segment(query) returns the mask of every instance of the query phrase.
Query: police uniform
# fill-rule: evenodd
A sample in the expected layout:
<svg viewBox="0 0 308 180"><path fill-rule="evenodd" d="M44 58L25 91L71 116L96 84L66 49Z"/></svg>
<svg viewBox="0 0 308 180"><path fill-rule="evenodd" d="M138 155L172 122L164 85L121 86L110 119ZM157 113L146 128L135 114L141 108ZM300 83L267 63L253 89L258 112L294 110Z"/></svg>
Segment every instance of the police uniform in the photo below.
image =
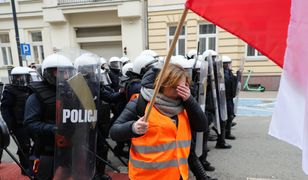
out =
<svg viewBox="0 0 308 180"><path fill-rule="evenodd" d="M231 130L232 122L235 116L234 111L234 105L233 98L235 97L236 91L237 81L237 77L231 72L233 71L227 68L224 68L225 85L226 89L226 95L227 107L227 111L228 117L226 127L226 138L229 139L234 139L236 138L232 135L231 134Z"/></svg>
<svg viewBox="0 0 308 180"><path fill-rule="evenodd" d="M17 153L19 157L20 162L23 167L30 172L31 167L30 166L29 155L31 146L29 134L23 125L24 115L24 109L26 101L30 94L30 89L27 87L21 87L8 84L9 85L5 85L1 101L1 113L4 120L8 126L9 130L14 134L17 140L21 147L18 147ZM22 174L26 174L23 171Z"/></svg>
<svg viewBox="0 0 308 180"><path fill-rule="evenodd" d="M55 127L56 111L56 87L51 85L50 85L46 81L42 82L30 84L30 88L35 92L29 97L26 103L25 110L25 117L24 124L29 130L31 132L37 136L37 140L36 144L38 145L38 151L40 158L39 170L37 175L39 179L52 179L53 175L53 164L55 141L55 133L56 125Z"/></svg>

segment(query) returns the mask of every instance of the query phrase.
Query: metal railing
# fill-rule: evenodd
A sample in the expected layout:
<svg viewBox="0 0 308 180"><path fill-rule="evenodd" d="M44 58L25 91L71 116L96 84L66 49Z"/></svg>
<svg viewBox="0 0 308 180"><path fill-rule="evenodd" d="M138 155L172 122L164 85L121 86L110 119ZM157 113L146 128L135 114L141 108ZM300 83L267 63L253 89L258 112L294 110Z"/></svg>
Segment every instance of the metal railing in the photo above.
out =
<svg viewBox="0 0 308 180"><path fill-rule="evenodd" d="M105 2L115 1L113 0L58 0L58 5L74 4L86 4L96 2L107 1Z"/></svg>

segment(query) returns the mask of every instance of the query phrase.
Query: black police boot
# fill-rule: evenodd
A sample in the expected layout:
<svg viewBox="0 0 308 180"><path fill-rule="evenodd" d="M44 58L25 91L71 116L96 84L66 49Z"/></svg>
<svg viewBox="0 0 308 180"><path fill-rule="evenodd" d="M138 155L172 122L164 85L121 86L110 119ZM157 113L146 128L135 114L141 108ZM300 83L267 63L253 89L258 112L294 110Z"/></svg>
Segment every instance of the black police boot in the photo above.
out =
<svg viewBox="0 0 308 180"><path fill-rule="evenodd" d="M225 139L234 140L237 138L235 136L230 133L232 132L226 132L226 134Z"/></svg>
<svg viewBox="0 0 308 180"><path fill-rule="evenodd" d="M218 136L217 142L215 148L218 149L231 149L232 147L232 146L226 143L225 140L226 128L225 130L226 124L226 122L225 121L221 121L220 123L221 129L221 134L219 135Z"/></svg>
<svg viewBox="0 0 308 180"><path fill-rule="evenodd" d="M194 152L190 152L192 153L189 155L188 161L190 169L194 175L196 179L197 180L210 180L210 179L207 175L205 170L202 164L199 159Z"/></svg>
<svg viewBox="0 0 308 180"><path fill-rule="evenodd" d="M227 121L226 126L226 130L225 139L234 140L237 138L231 134L232 120L230 117Z"/></svg>
<svg viewBox="0 0 308 180"><path fill-rule="evenodd" d="M202 156L200 156L199 159L203 166L206 171L215 171L215 167L211 166L211 162L210 164L206 159L206 157Z"/></svg>
<svg viewBox="0 0 308 180"><path fill-rule="evenodd" d="M210 163L206 160L207 158L208 152L209 150L207 144L209 137L209 131L205 131L207 132L204 132L203 141L203 150L202 154L199 158L199 159L203 166L206 171L214 171L215 169L214 167L210 165Z"/></svg>
<svg viewBox="0 0 308 180"><path fill-rule="evenodd" d="M236 122L232 122L231 125L231 127L233 127L237 125L237 123Z"/></svg>

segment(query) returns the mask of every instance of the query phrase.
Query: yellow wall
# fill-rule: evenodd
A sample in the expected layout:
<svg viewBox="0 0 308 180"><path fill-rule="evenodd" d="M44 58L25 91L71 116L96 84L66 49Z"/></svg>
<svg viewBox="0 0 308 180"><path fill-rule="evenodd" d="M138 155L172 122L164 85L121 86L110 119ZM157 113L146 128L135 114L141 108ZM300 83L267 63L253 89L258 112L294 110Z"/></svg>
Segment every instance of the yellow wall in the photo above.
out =
<svg viewBox="0 0 308 180"><path fill-rule="evenodd" d="M162 56L166 56L168 51L168 26L173 25L177 25L182 13L183 9L180 8L185 6L178 3L184 0L178 0L171 5L167 4L163 1L149 1L149 48L155 51ZM243 41L220 28L217 28L217 48L219 55L227 55L231 57L233 61L234 70L236 70L240 64L240 60L242 57L246 59L245 70L246 73L248 69L253 70L255 76L279 76L281 73L281 68L277 66L271 61L264 57L258 57L258 59L249 57L245 57L247 45ZM187 16L185 24L186 28L186 52L192 49L196 49L198 41L198 24L207 22L197 15L190 11ZM171 10L167 10L169 6Z"/></svg>

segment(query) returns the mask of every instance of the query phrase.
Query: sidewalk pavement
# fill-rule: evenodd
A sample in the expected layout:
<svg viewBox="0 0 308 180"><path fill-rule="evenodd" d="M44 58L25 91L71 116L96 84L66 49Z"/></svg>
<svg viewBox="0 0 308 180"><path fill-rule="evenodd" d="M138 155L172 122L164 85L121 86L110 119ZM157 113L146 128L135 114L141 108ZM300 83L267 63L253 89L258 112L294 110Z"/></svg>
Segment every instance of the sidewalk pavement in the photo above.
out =
<svg viewBox="0 0 308 180"><path fill-rule="evenodd" d="M269 98L275 98L273 99L277 98L278 92L279 91L271 91L259 92L255 92L241 91L240 94L240 98L262 98L260 99Z"/></svg>

